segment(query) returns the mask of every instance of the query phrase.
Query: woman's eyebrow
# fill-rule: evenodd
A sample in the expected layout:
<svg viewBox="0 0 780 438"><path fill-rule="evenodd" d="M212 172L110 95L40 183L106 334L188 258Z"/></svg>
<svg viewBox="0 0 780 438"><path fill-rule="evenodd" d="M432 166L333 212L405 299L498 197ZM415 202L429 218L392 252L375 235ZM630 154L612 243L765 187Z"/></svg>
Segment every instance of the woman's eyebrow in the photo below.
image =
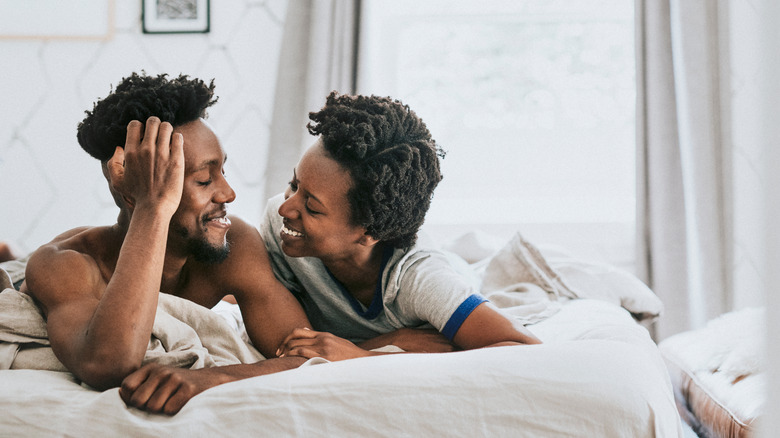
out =
<svg viewBox="0 0 780 438"><path fill-rule="evenodd" d="M304 189L305 192L307 197L315 201L320 204L323 208L327 208L325 204L313 194L309 191ZM293 172L293 179L294 181L298 181L296 170L294 167Z"/></svg>

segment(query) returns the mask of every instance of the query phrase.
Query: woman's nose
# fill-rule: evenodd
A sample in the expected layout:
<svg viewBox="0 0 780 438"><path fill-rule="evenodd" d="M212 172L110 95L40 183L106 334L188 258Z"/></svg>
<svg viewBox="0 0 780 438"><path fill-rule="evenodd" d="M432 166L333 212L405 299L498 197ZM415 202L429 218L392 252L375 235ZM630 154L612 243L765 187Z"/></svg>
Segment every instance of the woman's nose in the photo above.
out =
<svg viewBox="0 0 780 438"><path fill-rule="evenodd" d="M295 207L296 198L295 193L285 193L285 200L280 206L278 210L279 215L285 218L291 219L296 217L296 213L297 209Z"/></svg>

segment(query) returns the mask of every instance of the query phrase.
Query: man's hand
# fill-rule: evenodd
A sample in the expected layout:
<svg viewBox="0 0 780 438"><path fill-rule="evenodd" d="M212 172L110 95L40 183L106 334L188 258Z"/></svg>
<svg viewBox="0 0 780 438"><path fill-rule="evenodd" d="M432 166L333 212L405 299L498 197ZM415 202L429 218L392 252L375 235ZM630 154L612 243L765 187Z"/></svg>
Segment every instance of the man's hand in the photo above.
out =
<svg viewBox="0 0 780 438"><path fill-rule="evenodd" d="M164 366L152 363L144 366L128 376L123 380L119 393L123 401L129 406L151 412L172 415L178 412L191 398L207 389L227 381L224 377L210 369L193 370Z"/></svg>
<svg viewBox="0 0 780 438"><path fill-rule="evenodd" d="M320 332L311 330L304 328L298 328L285 338L277 352L277 356L281 357L292 356L302 357L308 359L315 357L321 357L331 361L335 361L361 357L370 356L374 354L359 347L347 340L326 332Z"/></svg>
<svg viewBox="0 0 780 438"><path fill-rule="evenodd" d="M299 357L270 358L253 364L239 364L193 370L171 367L152 363L145 365L123 379L119 392L121 398L129 406L150 412L171 415L176 413L193 397L209 388L228 382L295 369L307 360Z"/></svg>
<svg viewBox="0 0 780 438"><path fill-rule="evenodd" d="M113 189L120 194L131 207L148 206L159 208L161 213L171 217L178 207L182 195L184 172L183 136L179 133L173 134L173 127L169 122L161 122L158 117L149 117L142 136L143 123L134 120L128 124L125 148L117 147L114 154L107 164L109 180Z"/></svg>

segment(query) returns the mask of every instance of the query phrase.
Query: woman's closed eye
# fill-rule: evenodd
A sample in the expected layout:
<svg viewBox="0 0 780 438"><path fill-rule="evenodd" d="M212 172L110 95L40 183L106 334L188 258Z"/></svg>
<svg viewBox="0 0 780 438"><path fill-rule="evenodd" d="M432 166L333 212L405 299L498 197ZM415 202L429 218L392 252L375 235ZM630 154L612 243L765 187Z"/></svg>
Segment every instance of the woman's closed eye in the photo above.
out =
<svg viewBox="0 0 780 438"><path fill-rule="evenodd" d="M205 181L197 181L197 185L198 184L202 186L206 186L210 185L213 181L212 177L207 180Z"/></svg>
<svg viewBox="0 0 780 438"><path fill-rule="evenodd" d="M304 203L304 207L307 213L314 215L322 214L321 212L311 209L309 206L308 198L306 198ZM288 185L291 192L297 192L299 187L297 181L294 179L289 181Z"/></svg>

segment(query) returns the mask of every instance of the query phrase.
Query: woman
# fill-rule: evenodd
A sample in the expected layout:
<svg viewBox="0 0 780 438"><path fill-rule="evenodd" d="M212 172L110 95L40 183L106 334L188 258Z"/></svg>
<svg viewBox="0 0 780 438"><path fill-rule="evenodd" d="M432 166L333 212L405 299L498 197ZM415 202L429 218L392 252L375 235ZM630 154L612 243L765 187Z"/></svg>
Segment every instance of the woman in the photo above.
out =
<svg viewBox="0 0 780 438"><path fill-rule="evenodd" d="M409 351L443 351L453 348L438 335L432 337L430 332L403 329L432 326L457 348L469 349L500 345L541 343L528 330L504 317L463 278L455 270L444 253L415 246L417 234L429 207L434 189L441 179L439 157L443 155L424 124L409 107L389 98L339 95L333 92L320 111L310 114L309 132L319 138L301 158L285 193L269 200L262 231L276 275L301 301L315 330L297 329L284 341L277 354L337 360L376 354L366 349L391 344Z"/></svg>

